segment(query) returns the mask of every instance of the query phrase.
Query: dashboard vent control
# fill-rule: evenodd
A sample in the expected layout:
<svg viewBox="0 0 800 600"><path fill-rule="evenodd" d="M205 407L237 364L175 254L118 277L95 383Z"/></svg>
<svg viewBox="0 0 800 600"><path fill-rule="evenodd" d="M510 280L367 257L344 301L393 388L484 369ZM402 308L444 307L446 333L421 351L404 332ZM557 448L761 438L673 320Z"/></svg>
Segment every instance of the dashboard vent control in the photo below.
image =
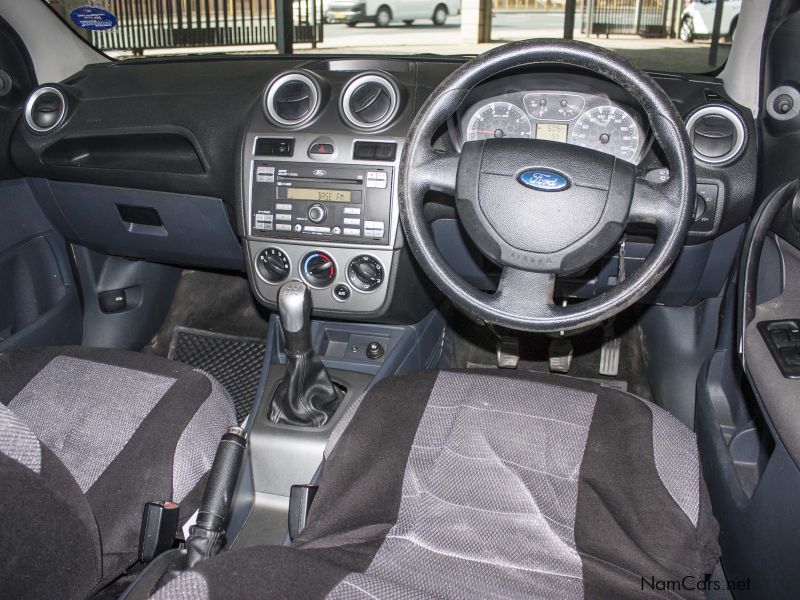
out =
<svg viewBox="0 0 800 600"><path fill-rule="evenodd" d="M745 143L745 132L744 125L739 115L730 108L723 105L712 105L703 107L692 114L687 122L687 128L696 158L707 163L716 164L727 162L738 156Z"/></svg>
<svg viewBox="0 0 800 600"><path fill-rule="evenodd" d="M268 85L264 97L264 109L268 117L279 125L288 126L298 126L311 120L318 112L320 105L320 92L317 84L310 76L303 73L293 72L279 76Z"/></svg>
<svg viewBox="0 0 800 600"><path fill-rule="evenodd" d="M356 77L346 84L342 96L341 110L346 120L353 126L360 129L376 129L389 123L396 115L399 104L399 94L395 85L388 77L381 74L364 74Z"/></svg>
<svg viewBox="0 0 800 600"><path fill-rule="evenodd" d="M36 133L47 133L57 128L64 122L67 111L67 102L62 92L56 88L49 86L44 86L34 91L27 100L25 108L25 120L28 127Z"/></svg>
<svg viewBox="0 0 800 600"><path fill-rule="evenodd" d="M395 160L397 147L397 143L379 142L370 142L358 141L354 143L353 152L353 159L358 160L370 160L391 162Z"/></svg>

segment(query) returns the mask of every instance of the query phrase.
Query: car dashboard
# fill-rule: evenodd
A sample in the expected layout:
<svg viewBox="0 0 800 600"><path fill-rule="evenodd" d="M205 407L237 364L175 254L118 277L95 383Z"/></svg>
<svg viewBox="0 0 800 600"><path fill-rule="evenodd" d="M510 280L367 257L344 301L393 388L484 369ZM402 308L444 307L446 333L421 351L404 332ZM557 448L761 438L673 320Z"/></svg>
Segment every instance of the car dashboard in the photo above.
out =
<svg viewBox="0 0 800 600"><path fill-rule="evenodd" d="M69 241L109 254L179 265L247 271L257 300L273 309L281 283L300 278L311 287L316 314L334 318L404 322L418 318L436 295L410 256L400 227L398 194L400 161L412 119L434 88L465 61L458 57L314 57L155 59L90 66L66 81L49 86L63 102L63 114L56 125L39 132L31 124L38 100L32 100L12 139L12 154L19 169L30 178L41 205ZM458 150L465 143L490 137L544 139L593 148L637 165L639 176L658 182L670 176L640 108L622 88L595 74L565 68L541 67L504 72L472 89L454 115L440 127L433 146ZM718 293L724 265L717 259L740 233L754 197L756 148L752 117L726 95L720 81L711 77L654 75L685 118L695 150L698 183L694 224L673 273L647 301L679 305ZM462 278L487 291L496 286L496 267L478 255L459 225L454 200L431 195L429 223L440 250ZM594 268L565 282L565 298L588 298L614 285L621 267L616 252ZM630 229L626 237L625 269L635 269L647 256L654 232Z"/></svg>

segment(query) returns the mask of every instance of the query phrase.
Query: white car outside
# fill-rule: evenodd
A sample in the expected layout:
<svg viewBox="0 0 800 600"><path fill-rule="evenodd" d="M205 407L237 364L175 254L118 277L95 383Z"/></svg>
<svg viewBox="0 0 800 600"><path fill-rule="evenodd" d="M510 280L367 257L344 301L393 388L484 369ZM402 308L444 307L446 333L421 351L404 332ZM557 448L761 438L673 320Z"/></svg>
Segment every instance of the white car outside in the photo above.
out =
<svg viewBox="0 0 800 600"><path fill-rule="evenodd" d="M690 42L699 37L706 37L712 35L716 8L716 0L698 0L688 3L682 12L679 34L680 39L685 42ZM723 4L721 25L720 29L721 35L732 40L738 22L738 18L741 8L741 0L726 0Z"/></svg>
<svg viewBox="0 0 800 600"><path fill-rule="evenodd" d="M347 23L350 27L362 22L373 23L379 27L385 27L394 22L402 22L408 25L417 20L430 20L435 25L440 26L444 25L448 16L460 14L460 0L329 0L328 8L325 12L325 19L327 23Z"/></svg>

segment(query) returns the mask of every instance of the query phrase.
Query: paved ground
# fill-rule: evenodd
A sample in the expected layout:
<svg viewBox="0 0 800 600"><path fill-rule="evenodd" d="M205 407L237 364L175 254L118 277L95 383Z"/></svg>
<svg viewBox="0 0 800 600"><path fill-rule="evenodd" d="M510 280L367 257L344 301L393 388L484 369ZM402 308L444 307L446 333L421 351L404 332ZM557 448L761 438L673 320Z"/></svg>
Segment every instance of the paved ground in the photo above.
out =
<svg viewBox="0 0 800 600"><path fill-rule="evenodd" d="M469 43L462 38L459 17L451 17L444 27L434 27L430 21L418 21L409 27L399 23L382 29L370 24L360 24L353 29L342 24L324 26L324 41L314 49L307 44L295 46L295 53L311 53L408 54L431 53L447 55L458 54L477 54L509 41L533 38L561 38L563 33L563 13L504 12L495 13L492 32L493 42L484 44ZM576 15L575 39L579 39L612 49L627 57L643 69L680 72L708 72L712 67L708 65L709 44L705 42L684 43L677 40L616 35L611 37L595 36L589 39L580 34L580 15ZM235 48L204 48L204 52L275 52L273 47L239 47ZM183 48L172 51L146 51L145 55L160 54L184 54L188 49ZM729 45L720 45L718 64L722 64L727 57Z"/></svg>

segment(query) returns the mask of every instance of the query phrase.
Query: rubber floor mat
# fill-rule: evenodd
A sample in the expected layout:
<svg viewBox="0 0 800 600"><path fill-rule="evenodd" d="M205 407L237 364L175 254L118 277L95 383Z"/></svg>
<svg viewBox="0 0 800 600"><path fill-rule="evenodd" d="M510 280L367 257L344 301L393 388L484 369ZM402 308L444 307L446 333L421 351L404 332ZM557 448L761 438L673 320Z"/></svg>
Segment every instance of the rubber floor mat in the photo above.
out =
<svg viewBox="0 0 800 600"><path fill-rule="evenodd" d="M217 378L233 398L236 409L237 420L240 424L248 415L253 405L265 352L265 341L260 339L234 336L179 326L174 328L169 349L168 358L179 361L206 372Z"/></svg>

